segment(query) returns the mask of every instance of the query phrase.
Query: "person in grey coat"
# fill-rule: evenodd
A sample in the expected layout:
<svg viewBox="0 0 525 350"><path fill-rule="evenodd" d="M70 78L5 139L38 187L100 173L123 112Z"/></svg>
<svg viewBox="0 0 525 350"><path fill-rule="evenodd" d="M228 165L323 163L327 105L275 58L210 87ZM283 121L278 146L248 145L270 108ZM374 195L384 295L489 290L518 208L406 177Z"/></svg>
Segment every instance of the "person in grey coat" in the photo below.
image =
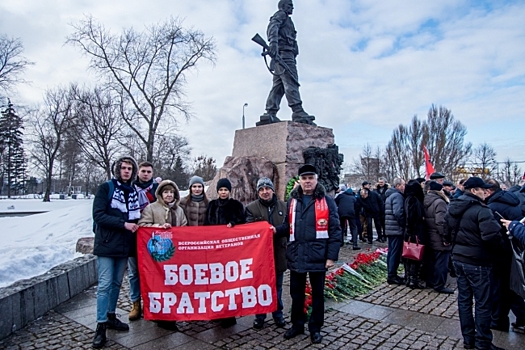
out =
<svg viewBox="0 0 525 350"><path fill-rule="evenodd" d="M399 277L397 272L401 259L402 250L405 227L404 199L403 194L405 187L405 181L399 177L393 180L393 188L388 189L386 193L385 208L385 232L388 239L388 244L387 267L388 271L387 282L390 284L404 284L403 278Z"/></svg>
<svg viewBox="0 0 525 350"><path fill-rule="evenodd" d="M286 253L287 261L290 272L290 294L292 298L292 309L291 316L292 326L284 335L285 339L289 339L304 333L304 325L306 321L306 315L304 311L305 289L307 273L312 289L312 311L309 321L308 326L312 343L316 344L322 342L321 328L324 323L324 292L325 276L327 269L333 267L335 262L338 258L341 239L341 231L337 207L333 199L327 195L323 186L318 183L317 169L312 165L307 164L299 168L299 186L292 191L287 206L287 216L283 224L273 229L276 234L288 237L288 243Z"/></svg>
<svg viewBox="0 0 525 350"><path fill-rule="evenodd" d="M430 181L429 188L424 200L425 214L425 221L427 230L428 244L431 248L429 251L433 254L432 259L432 268L427 278L431 283L435 291L446 294L454 294L453 290L445 287L448 271L448 263L450 256L452 246L450 241L448 241L445 235L445 217L448 208L449 198L442 191L443 186L435 181Z"/></svg>
<svg viewBox="0 0 525 350"><path fill-rule="evenodd" d="M257 181L257 189L258 199L248 204L245 209L247 223L259 221L266 221L275 226L283 223L286 215L286 203L278 199L274 192L274 184L269 178L263 177ZM283 316L283 311L282 293L284 274L286 270L286 249L287 241L286 237L274 236L273 244L276 278L276 287L278 303L278 308L272 314L275 324L279 327L284 327L286 323ZM264 323L266 316L265 314L257 314L254 321L253 326L256 330L263 328Z"/></svg>

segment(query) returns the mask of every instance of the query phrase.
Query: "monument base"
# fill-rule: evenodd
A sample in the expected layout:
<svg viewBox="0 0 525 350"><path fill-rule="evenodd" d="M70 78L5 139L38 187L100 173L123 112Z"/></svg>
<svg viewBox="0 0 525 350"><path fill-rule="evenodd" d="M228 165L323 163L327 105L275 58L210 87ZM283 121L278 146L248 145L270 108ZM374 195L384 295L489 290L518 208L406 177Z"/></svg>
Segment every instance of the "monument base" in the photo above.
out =
<svg viewBox="0 0 525 350"><path fill-rule="evenodd" d="M333 129L288 121L278 122L245 129L236 130L235 135L232 157L257 157L266 159L274 163L277 169L277 178L274 178L274 185L278 198L284 200L287 182L293 177L297 175L298 168L304 164L303 151L312 146L314 147L325 148L334 143Z"/></svg>

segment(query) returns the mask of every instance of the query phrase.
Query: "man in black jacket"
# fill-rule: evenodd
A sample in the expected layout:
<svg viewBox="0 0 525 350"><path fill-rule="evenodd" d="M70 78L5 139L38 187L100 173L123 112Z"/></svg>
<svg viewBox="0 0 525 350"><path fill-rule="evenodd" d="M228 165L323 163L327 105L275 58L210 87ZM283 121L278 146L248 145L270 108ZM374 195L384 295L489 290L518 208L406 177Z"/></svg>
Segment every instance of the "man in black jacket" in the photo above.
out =
<svg viewBox="0 0 525 350"><path fill-rule="evenodd" d="M129 256L134 248L134 239L138 227L137 223L140 216L140 207L137 193L132 183L137 174L138 168L134 159L130 157L121 157L112 166L113 176L111 188L108 181L98 187L93 204L93 217L95 224L95 232L94 253L97 257L98 275L97 304L97 328L93 343L94 348L102 348L106 341L106 328L122 331L129 331L129 326L117 319L115 312L120 288ZM113 192L109 191L113 186Z"/></svg>
<svg viewBox="0 0 525 350"><path fill-rule="evenodd" d="M510 289L510 275L512 255L512 247L509 239L507 235L507 229L502 225L500 232L504 244L505 253L496 257L493 269L493 279L491 282L491 291L493 303L491 328L497 330L508 332L510 324L509 313L511 309L516 317L516 321L520 324L525 324L525 304L524 300ZM498 181L491 179L486 182L493 186L486 191L487 196L485 201L497 219L498 214L508 220L519 220L523 217L521 211L519 198L513 193L502 190Z"/></svg>
<svg viewBox="0 0 525 350"><path fill-rule="evenodd" d="M344 191L340 193L335 199L335 201L338 207L338 212L340 220L342 231L342 245L344 245L344 237L347 231L348 226L350 229L353 246L353 250L357 250L361 249L358 245L358 237L356 221L356 198L352 188L349 188Z"/></svg>
<svg viewBox="0 0 525 350"><path fill-rule="evenodd" d="M447 233L453 243L452 258L454 269L457 276L458 294L458 309L462 334L464 339L464 348L469 349L499 349L492 344L491 319L491 303L490 282L494 258L502 250L502 239L500 235L500 224L493 216L491 210L483 202L485 198L485 189L492 187L477 177L471 177L464 184L465 194L461 196L450 204L448 212L445 217ZM475 317L472 313L472 301L473 297L475 301Z"/></svg>
<svg viewBox="0 0 525 350"><path fill-rule="evenodd" d="M382 236L386 241L385 220L384 206L386 199L386 192L389 188L389 185L384 177L380 177L382 178L379 178L378 182L374 191L380 195L383 205L381 212L381 222Z"/></svg>
<svg viewBox="0 0 525 350"><path fill-rule="evenodd" d="M290 292L292 299L292 309L291 316L292 326L284 335L285 339L289 339L304 333L304 326L306 319L304 308L306 278L308 273L312 291L312 311L309 321L308 326L312 343L321 343L322 339L320 331L324 323L324 290L325 276L327 269L333 267L339 253L341 237L341 231L337 207L333 199L327 195L323 186L318 183L317 169L312 165L307 164L299 168L299 186L291 192L288 202L287 216L284 223L273 230L279 235L289 236L286 254L288 266L290 270Z"/></svg>
<svg viewBox="0 0 525 350"><path fill-rule="evenodd" d="M373 239L373 235L372 222L373 220L378 237L376 240L379 242L386 242L386 238L384 238L382 234L381 217L382 213L384 209L384 205L380 195L376 192L370 190L366 188L360 189L359 195L357 199L358 203L358 207L363 209L363 213L366 219L367 225L367 233L368 243L372 244Z"/></svg>
<svg viewBox="0 0 525 350"><path fill-rule="evenodd" d="M280 225L284 222L286 211L286 203L278 199L274 192L274 184L269 178L263 177L257 181L257 187L258 199L248 204L245 209L246 215L246 222L249 223L259 221L266 221L275 226ZM282 289L283 285L284 273L286 270L286 246L287 242L286 237L281 237L276 235L273 240L273 244L276 278L276 287L278 303L278 309L272 313L275 324L279 327L284 327L285 323L283 315ZM257 314L253 324L254 329L259 329L263 328L265 318L266 314Z"/></svg>

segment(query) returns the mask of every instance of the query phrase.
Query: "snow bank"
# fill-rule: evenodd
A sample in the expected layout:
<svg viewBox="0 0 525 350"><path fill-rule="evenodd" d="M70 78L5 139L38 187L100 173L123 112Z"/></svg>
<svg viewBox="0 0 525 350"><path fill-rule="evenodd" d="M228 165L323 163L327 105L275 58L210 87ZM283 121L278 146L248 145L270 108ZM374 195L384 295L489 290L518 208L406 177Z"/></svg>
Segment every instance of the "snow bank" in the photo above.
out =
<svg viewBox="0 0 525 350"><path fill-rule="evenodd" d="M0 212L27 211L41 211L46 210L50 212L23 217L14 217L0 218L0 287L4 287L18 280L32 277L46 272L53 267L73 259L81 254L75 252L76 243L79 238L92 236L92 200L59 200L45 203L40 200L0 200ZM12 206L16 209L6 209Z"/></svg>

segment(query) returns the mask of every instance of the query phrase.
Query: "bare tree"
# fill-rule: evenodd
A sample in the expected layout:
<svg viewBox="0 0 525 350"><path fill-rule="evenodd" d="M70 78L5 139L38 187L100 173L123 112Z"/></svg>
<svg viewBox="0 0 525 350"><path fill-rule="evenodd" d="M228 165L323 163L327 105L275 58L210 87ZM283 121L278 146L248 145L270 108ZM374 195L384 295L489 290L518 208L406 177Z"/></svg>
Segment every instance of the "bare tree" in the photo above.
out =
<svg viewBox="0 0 525 350"><path fill-rule="evenodd" d="M43 201L50 202L51 184L55 168L55 163L64 140L65 134L72 125L73 120L72 111L73 97L68 93L69 89L59 88L56 89L46 91L44 100L46 105L38 111L33 112L31 120L31 124L33 128L33 143L31 153L34 161L39 168L43 171L46 181L46 186Z"/></svg>
<svg viewBox="0 0 525 350"><path fill-rule="evenodd" d="M456 170L464 165L471 151L471 143L464 143L464 137L466 133L466 129L459 121L455 121L450 111L443 107L432 106L428 113L427 120L421 121L414 115L409 127L400 124L394 131L391 139L385 148L383 166L383 171L388 178L400 177L407 179L421 177L424 164L423 146L427 146L434 168L450 177L454 174Z"/></svg>
<svg viewBox="0 0 525 350"><path fill-rule="evenodd" d="M385 168L384 157L383 153L379 147L374 151L370 145L366 144L363 148L358 160L354 160L353 166L351 166L351 170L354 174L359 176L355 180L361 180L376 181L380 177L385 175Z"/></svg>
<svg viewBox="0 0 525 350"><path fill-rule="evenodd" d="M114 101L110 93L99 87L95 88L90 91L73 86L71 92L74 97L76 102L74 107L75 121L75 130L78 135L79 145L88 161L97 165L104 170L107 179L111 178L111 163L122 147L119 143L119 135L121 135L122 124L119 117L119 110L118 106Z"/></svg>
<svg viewBox="0 0 525 350"><path fill-rule="evenodd" d="M183 173L185 168L183 164L188 160L191 149L186 138L175 134L163 135L159 136L159 141L154 150L154 166L158 175L164 178L169 178L175 181L173 177L173 169L178 168L178 173ZM188 184L176 182L180 188L184 188Z"/></svg>
<svg viewBox="0 0 525 350"><path fill-rule="evenodd" d="M121 108L120 112L124 121L144 145L147 151L147 160L152 161L159 122L169 116L174 123L176 113L182 114L187 120L190 116L188 103L184 100L183 87L186 81L186 75L202 58L213 62L215 58L215 46L212 38L206 38L201 31L183 29L180 20L172 18L165 22L149 27L143 32L137 32L133 28L125 29L121 35L112 34L90 16L72 27L76 30L66 41L77 46L91 59L90 67L103 77L107 78L109 86L119 96Z"/></svg>
<svg viewBox="0 0 525 350"><path fill-rule="evenodd" d="M6 90L10 89L14 84L25 82L21 77L22 74L27 66L34 63L29 61L22 56L23 48L21 40L17 38L9 38L4 35L0 35L0 88Z"/></svg>
<svg viewBox="0 0 525 350"><path fill-rule="evenodd" d="M208 181L213 179L217 172L216 160L214 158L205 156L206 155L202 155L197 157L193 159L193 174L202 177L204 181Z"/></svg>
<svg viewBox="0 0 525 350"><path fill-rule="evenodd" d="M432 105L428 113L426 123L422 126L426 128L423 141L429 151L431 162L436 170L450 177L454 174L458 168L464 165L471 152L472 147L471 143L465 143L464 138L467 132L466 127L460 122L454 119L451 111L441 106L438 108Z"/></svg>
<svg viewBox="0 0 525 350"><path fill-rule="evenodd" d="M484 179L491 177L491 176L497 168L498 164L495 158L496 157L496 153L492 146L486 143L483 143L473 150L473 160L472 162L475 168L476 175L478 175Z"/></svg>
<svg viewBox="0 0 525 350"><path fill-rule="evenodd" d="M518 184L522 178L522 172L520 168L516 162L512 162L508 157L503 164L503 167L501 171L500 177L503 182L508 186L513 186Z"/></svg>

